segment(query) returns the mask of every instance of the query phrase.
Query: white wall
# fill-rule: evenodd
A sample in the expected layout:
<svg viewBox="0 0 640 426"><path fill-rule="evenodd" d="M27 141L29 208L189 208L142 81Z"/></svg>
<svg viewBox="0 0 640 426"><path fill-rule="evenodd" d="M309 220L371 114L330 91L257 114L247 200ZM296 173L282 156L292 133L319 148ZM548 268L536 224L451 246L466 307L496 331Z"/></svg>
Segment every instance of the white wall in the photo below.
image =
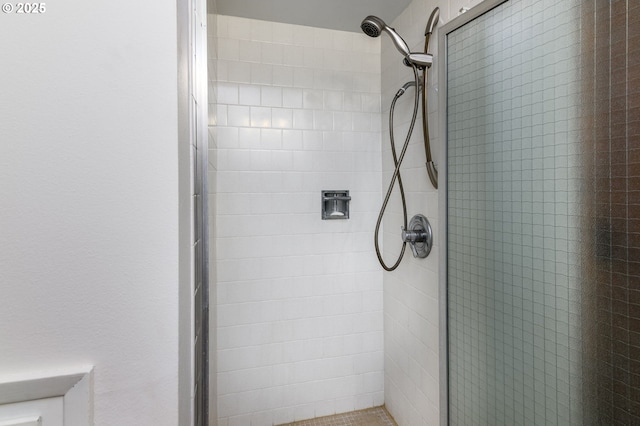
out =
<svg viewBox="0 0 640 426"><path fill-rule="evenodd" d="M217 170L218 391L220 424L272 425L383 404L382 275L373 251L372 233L380 200L380 83L379 40L352 33L222 16L218 16L218 68L216 132ZM351 190L351 216L349 220L321 221L320 205L321 190Z"/></svg>
<svg viewBox="0 0 640 426"><path fill-rule="evenodd" d="M406 194L409 219L418 212L428 217L434 232L434 246L428 259L414 259L408 247L402 264L396 271L384 274L384 312L385 402L387 408L400 426L439 425L439 355L438 263L440 240L438 218L438 193L431 185L426 170L420 114L402 168L402 176ZM461 7L472 7L478 1L462 0L414 0L391 25L406 41L412 51L424 51L424 32L429 16L436 6L440 7L440 26L459 15ZM382 82L383 172L382 185L385 192L394 167L388 137L388 115L391 102L399 87L414 78L411 69L403 65L400 56L388 37L382 40ZM437 164L440 160L441 144L438 138L438 53L438 33L437 26L429 44L429 51L435 55L434 64L428 74L428 105L432 155ZM394 262L401 248L400 229L402 223L402 207L396 186L384 222L384 257L389 265ZM394 125L397 150L401 149L411 118L414 90L410 89L396 104Z"/></svg>
<svg viewBox="0 0 640 426"><path fill-rule="evenodd" d="M178 420L178 202L176 3L172 1L72 1L47 3L47 12L39 16L2 14L0 34L4 65L0 69L0 118L0 288L0 376L92 364L95 368L95 425L176 425Z"/></svg>

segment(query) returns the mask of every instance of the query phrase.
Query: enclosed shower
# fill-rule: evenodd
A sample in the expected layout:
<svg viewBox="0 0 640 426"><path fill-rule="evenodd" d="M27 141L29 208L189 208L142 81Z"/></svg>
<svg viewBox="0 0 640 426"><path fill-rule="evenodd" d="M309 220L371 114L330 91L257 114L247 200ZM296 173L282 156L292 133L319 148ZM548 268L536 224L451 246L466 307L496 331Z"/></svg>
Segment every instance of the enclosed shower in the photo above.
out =
<svg viewBox="0 0 640 426"><path fill-rule="evenodd" d="M409 359L398 351L423 344L420 328L437 338L437 307L436 242L425 260L407 255L393 277L385 278L371 241L383 196L395 168L388 143L390 106L394 94L410 80L414 82L395 103L395 135L404 142L418 89L422 91L425 85L417 82L389 37L367 38L357 27L368 11L363 11L351 31L338 31L222 15L215 17L216 73L210 147L210 188L215 188L214 223L216 281L217 403L219 423L277 424L385 405L401 422L403 406L427 407L429 417L437 418L437 348L427 347L431 355L414 361L424 376L414 376L423 390L414 393L403 388ZM416 130L407 149L401 170L408 212L422 214L437 225L437 199L426 170L421 125L416 119ZM401 226L410 234L410 222L397 221L402 205L397 189L391 196L380 235L385 258L397 257L402 245ZM425 27L433 8L426 9L415 28L401 27L410 55L417 61L431 57L423 52ZM349 214L323 221L320 209L326 194L349 196ZM426 288L405 289L404 280L418 284L410 275L431 269L432 281ZM426 83L432 109L436 102L433 80ZM411 309L414 327L410 329L403 319ZM398 283L387 288L382 284L388 278ZM428 393L429 404L421 403Z"/></svg>
<svg viewBox="0 0 640 426"><path fill-rule="evenodd" d="M215 51L210 128L210 186L214 198L212 226L216 289L216 402L218 424L273 425L384 406L399 425L622 425L640 422L640 368L639 178L640 150L638 126L640 7L631 1L520 0L472 2L414 0L396 19L364 9L349 32L225 15L211 18ZM428 219L433 240L427 258L414 257L404 240L422 243L409 218L417 213ZM332 196L343 205L326 221L319 208ZM349 214L339 214L349 201Z"/></svg>

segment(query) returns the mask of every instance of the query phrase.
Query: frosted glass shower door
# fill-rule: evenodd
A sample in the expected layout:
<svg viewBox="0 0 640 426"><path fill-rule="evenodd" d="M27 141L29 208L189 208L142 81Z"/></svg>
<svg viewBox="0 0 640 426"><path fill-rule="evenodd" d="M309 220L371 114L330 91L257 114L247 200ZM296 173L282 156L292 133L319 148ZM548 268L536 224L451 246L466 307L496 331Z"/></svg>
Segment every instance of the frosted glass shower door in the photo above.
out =
<svg viewBox="0 0 640 426"><path fill-rule="evenodd" d="M574 1L506 1L446 35L447 158L446 162L448 343L448 412L450 425L567 425L582 424L580 310L576 297L579 278L579 173L580 153L577 116L579 77L579 12Z"/></svg>

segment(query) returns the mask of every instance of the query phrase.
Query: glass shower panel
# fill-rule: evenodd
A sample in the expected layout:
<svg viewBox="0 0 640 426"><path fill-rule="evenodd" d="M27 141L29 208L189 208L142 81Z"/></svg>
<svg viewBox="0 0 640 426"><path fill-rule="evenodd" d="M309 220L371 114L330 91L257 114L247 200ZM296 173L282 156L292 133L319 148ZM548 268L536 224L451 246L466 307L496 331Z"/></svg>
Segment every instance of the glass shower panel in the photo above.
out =
<svg viewBox="0 0 640 426"><path fill-rule="evenodd" d="M583 424L583 399L580 283L583 275L581 243L582 163L580 105L580 2L551 0L537 1L508 1L447 34L447 246L449 362L449 417L451 425L558 425Z"/></svg>

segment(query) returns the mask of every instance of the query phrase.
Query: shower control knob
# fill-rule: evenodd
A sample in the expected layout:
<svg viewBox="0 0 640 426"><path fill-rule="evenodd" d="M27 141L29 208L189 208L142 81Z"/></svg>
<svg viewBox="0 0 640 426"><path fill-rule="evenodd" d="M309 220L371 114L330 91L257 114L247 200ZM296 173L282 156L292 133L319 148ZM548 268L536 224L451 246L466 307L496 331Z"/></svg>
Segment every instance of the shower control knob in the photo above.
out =
<svg viewBox="0 0 640 426"><path fill-rule="evenodd" d="M422 230L407 230L402 227L402 238L403 242L415 243L418 242L425 242L427 238L427 233Z"/></svg>
<svg viewBox="0 0 640 426"><path fill-rule="evenodd" d="M401 234L403 242L409 243L411 245L411 249L415 258L424 258L428 256L431 250L433 238L432 229L428 220L425 216L418 214L411 218L408 229L402 228L402 234Z"/></svg>

